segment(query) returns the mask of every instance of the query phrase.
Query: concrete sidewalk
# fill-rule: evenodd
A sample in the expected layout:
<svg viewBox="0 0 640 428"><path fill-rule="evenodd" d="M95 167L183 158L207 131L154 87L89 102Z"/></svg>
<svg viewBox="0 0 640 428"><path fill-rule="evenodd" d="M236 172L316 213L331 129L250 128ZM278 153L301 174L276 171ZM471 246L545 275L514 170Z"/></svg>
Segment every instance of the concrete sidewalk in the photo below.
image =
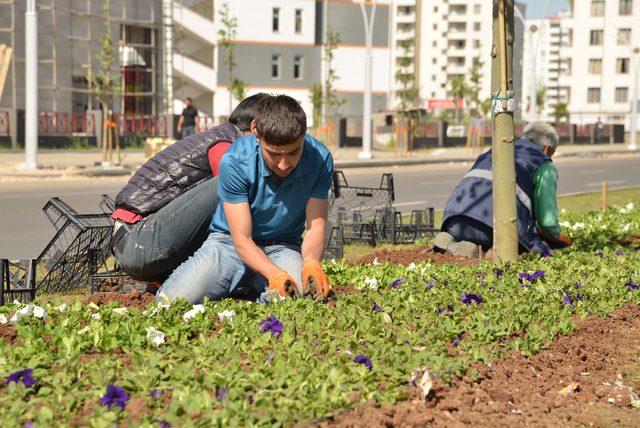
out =
<svg viewBox="0 0 640 428"><path fill-rule="evenodd" d="M38 162L43 166L37 170L27 170L19 167L24 158L24 152L0 151L0 178L31 178L82 177L127 175L144 163L144 151L122 151L122 167L100 167L101 152L96 150L79 151L43 150L38 153ZM417 150L407 153L402 153L392 150L374 150L372 160L362 160L358 158L359 148L341 148L333 150L336 168L360 168L402 165L439 164L455 162L469 162L475 160L480 151L473 151L464 147L452 147ZM629 150L625 144L602 144L600 145L567 145L559 147L555 157L592 157L625 154L640 154L640 150Z"/></svg>

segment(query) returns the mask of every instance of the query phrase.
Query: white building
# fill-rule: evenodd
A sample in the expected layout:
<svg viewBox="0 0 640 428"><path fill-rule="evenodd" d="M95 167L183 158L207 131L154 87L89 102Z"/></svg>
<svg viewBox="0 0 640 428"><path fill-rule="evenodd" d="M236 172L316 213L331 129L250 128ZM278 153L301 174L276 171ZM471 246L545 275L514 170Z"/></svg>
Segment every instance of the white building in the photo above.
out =
<svg viewBox="0 0 640 428"><path fill-rule="evenodd" d="M569 108L572 122L580 124L595 123L599 117L605 123L623 123L628 127L630 123L630 111L634 80L638 83L640 76L634 75L633 60L640 61L640 55L634 52L634 48L640 48L640 0L578 0L569 2L570 8L566 19L562 21L568 32L569 46L563 48L562 56L570 60L570 72L560 76L559 86L568 88L570 97Z"/></svg>
<svg viewBox="0 0 640 428"><path fill-rule="evenodd" d="M526 20L524 35L524 52L523 57L522 118L527 121L541 120L549 122L553 121L552 113L556 104L569 102L570 88L560 84L561 76L570 74L572 70L572 59L566 55L565 47L569 44L569 31L563 24L563 14L545 19ZM535 93L544 94L541 98L543 102L542 106L537 106Z"/></svg>

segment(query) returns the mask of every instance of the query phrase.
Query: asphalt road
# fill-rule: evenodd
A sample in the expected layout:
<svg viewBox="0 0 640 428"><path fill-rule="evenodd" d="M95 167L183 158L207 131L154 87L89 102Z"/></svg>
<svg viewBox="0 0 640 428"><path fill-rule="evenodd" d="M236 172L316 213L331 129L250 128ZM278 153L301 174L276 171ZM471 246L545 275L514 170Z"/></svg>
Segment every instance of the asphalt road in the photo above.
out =
<svg viewBox="0 0 640 428"><path fill-rule="evenodd" d="M50 197L59 196L81 213L97 213L100 195L104 193L114 196L124 184L127 177L84 180L24 182L18 183L5 182L0 184L0 258L21 258L36 257L53 235L55 231L41 210ZM404 212L428 206L442 209L449 194L470 166L461 164L440 165L442 164L346 170L345 174L349 184L370 187L379 185L382 172L393 172L396 192L396 206ZM558 159L556 163L559 173L559 193L564 194L600 190L602 180L607 180L610 189L640 185L640 156L627 155L604 158L578 158Z"/></svg>

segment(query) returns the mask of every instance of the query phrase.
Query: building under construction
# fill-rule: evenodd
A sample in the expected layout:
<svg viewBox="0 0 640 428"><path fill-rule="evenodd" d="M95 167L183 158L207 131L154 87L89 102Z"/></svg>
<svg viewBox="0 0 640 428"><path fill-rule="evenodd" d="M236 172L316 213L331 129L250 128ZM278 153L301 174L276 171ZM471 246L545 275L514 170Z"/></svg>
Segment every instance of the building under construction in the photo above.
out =
<svg viewBox="0 0 640 428"><path fill-rule="evenodd" d="M137 117L138 122L122 123L121 127L134 131L141 125L147 126L143 118L148 122L154 117L169 112L172 108L171 98L167 99L173 93L170 69L171 54L163 55L167 35L171 36L171 2L160 0L38 0L37 5L38 35L38 101L40 142L46 144L65 138L68 144L70 137L86 137L92 141L98 140L101 128L98 99L94 85L95 77L106 69L99 59L106 36L110 35L115 55L110 67L116 87L113 99L113 111L121 117ZM0 136L5 146L10 140L14 147L22 141L25 92L25 14L26 2L22 0L0 0L0 43L12 48L13 55L9 62L0 102Z"/></svg>

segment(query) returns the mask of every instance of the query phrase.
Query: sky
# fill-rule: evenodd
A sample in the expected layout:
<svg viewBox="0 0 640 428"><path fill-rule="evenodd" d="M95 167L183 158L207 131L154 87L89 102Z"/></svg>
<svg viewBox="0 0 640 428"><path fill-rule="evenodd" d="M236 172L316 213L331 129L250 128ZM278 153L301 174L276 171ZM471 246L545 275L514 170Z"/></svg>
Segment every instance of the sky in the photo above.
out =
<svg viewBox="0 0 640 428"><path fill-rule="evenodd" d="M517 0L527 5L526 12L526 19L537 19L542 18L544 7L546 0ZM549 6L547 13L547 16L552 16L558 11L567 9L567 0L551 0Z"/></svg>

